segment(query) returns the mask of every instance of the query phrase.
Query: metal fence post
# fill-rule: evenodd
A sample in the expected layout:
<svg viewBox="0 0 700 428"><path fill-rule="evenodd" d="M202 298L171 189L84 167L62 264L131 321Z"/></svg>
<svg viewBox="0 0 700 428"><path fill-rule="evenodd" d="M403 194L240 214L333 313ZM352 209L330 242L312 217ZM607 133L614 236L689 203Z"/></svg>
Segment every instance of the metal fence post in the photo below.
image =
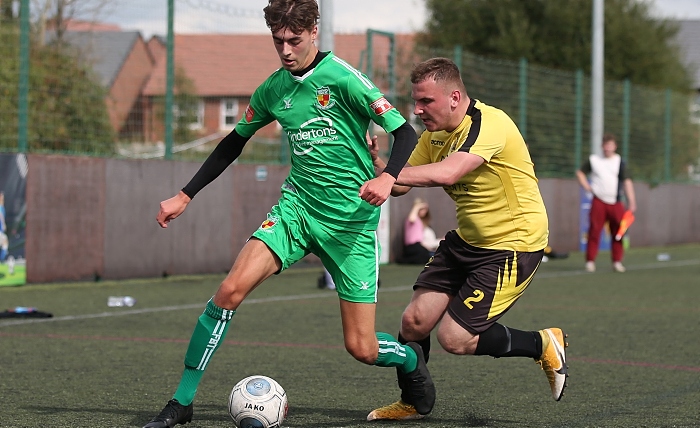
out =
<svg viewBox="0 0 700 428"><path fill-rule="evenodd" d="M453 49L453 59L459 70L462 71L462 67L463 49L461 45L455 45Z"/></svg>
<svg viewBox="0 0 700 428"><path fill-rule="evenodd" d="M667 183L671 181L671 118L672 120L671 111L671 90L666 88L665 95L665 109L664 132L664 179Z"/></svg>
<svg viewBox="0 0 700 428"><path fill-rule="evenodd" d="M21 154L28 151L28 102L29 80L30 54L30 0L21 0L20 5L20 61L18 93L18 150Z"/></svg>
<svg viewBox="0 0 700 428"><path fill-rule="evenodd" d="M173 139L173 112L174 60L174 0L168 0L168 16L166 64L166 80L165 103L165 159L172 159Z"/></svg>
<svg viewBox="0 0 700 428"><path fill-rule="evenodd" d="M578 170L581 168L582 151L582 133L583 111L583 85L584 75L582 69L577 69L575 76L575 90L576 94L575 99L575 127L574 131L575 141L575 169Z"/></svg>
<svg viewBox="0 0 700 428"><path fill-rule="evenodd" d="M629 158L630 128L630 112L631 90L631 83L629 79L625 79L623 82L623 113L622 146L622 158L627 162Z"/></svg>
<svg viewBox="0 0 700 428"><path fill-rule="evenodd" d="M520 58L519 89L519 122L518 127L524 139L527 140L527 74L528 62L526 58Z"/></svg>

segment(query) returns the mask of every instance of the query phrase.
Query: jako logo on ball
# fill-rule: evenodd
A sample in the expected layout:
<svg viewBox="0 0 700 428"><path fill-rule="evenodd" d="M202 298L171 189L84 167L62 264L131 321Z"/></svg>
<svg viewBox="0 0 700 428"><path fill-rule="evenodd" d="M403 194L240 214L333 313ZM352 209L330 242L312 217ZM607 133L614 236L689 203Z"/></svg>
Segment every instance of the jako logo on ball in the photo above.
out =
<svg viewBox="0 0 700 428"><path fill-rule="evenodd" d="M279 428L286 417L288 409L287 397L283 388L273 379L263 375L248 376L235 385L229 397L229 412L237 428Z"/></svg>

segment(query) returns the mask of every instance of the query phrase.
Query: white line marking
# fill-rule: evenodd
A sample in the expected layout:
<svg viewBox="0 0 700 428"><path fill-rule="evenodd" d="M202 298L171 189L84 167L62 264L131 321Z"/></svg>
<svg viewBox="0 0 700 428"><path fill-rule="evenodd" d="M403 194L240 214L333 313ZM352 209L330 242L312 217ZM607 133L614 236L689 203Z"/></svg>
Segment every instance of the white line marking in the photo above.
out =
<svg viewBox="0 0 700 428"><path fill-rule="evenodd" d="M0 321L0 328L8 326L65 321L79 320L144 314L158 312L164 312L191 309L201 309L207 304L203 303L158 307L153 308L133 309L121 311L97 313L95 314L73 315L49 318L42 318L24 319L9 321ZM243 304L256 304L281 301L290 301L333 297L337 295L325 292L319 293L284 296L278 296L245 300ZM643 270L700 265L700 260L690 260L662 262L655 264L632 266L627 266L627 271ZM597 274L587 272L583 269L578 271L537 273L534 279L543 278L552 278L585 275L595 276ZM383 287L378 290L383 293L407 291L412 289L412 285L407 286Z"/></svg>

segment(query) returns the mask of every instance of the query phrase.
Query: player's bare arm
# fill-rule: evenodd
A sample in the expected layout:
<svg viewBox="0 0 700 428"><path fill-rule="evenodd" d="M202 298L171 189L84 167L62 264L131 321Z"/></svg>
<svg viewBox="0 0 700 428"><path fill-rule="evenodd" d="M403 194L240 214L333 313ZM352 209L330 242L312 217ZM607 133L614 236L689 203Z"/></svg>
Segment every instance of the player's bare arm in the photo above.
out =
<svg viewBox="0 0 700 428"><path fill-rule="evenodd" d="M157 216L157 221L162 228L167 228L170 221L176 218L181 214L182 214L191 200L191 198L181 191L173 197L161 202L160 205L160 210Z"/></svg>
<svg viewBox="0 0 700 428"><path fill-rule="evenodd" d="M440 162L408 168L404 168L400 173L396 183L399 185L415 187L435 187L448 186L456 183L459 179L479 167L485 161L482 157L465 152L458 151L452 154Z"/></svg>
<svg viewBox="0 0 700 428"><path fill-rule="evenodd" d="M592 190L589 183L585 173L583 171L579 170L576 173L577 179L580 185L586 193L591 193Z"/></svg>
<svg viewBox="0 0 700 428"><path fill-rule="evenodd" d="M624 188L628 203L628 209L633 213L637 210L636 198L634 190L633 183L631 179L624 179Z"/></svg>

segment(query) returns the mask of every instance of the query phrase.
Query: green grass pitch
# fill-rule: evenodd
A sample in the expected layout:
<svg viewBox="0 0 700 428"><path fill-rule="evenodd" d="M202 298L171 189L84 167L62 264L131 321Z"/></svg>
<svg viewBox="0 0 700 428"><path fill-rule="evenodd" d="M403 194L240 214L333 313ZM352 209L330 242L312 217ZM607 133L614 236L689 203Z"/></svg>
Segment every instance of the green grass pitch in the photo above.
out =
<svg viewBox="0 0 700 428"><path fill-rule="evenodd" d="M289 412L285 427L570 427L700 427L700 340L700 245L629 250L626 256L627 273L617 274L610 269L609 253L600 253L597 273L584 273L582 254L544 263L526 293L501 321L519 330L560 326L568 335L569 386L561 402L553 402L545 375L531 359L454 356L441 351L435 339L429 365L438 390L435 411L423 421L399 423L367 423L364 418L371 409L398 399L394 370L365 366L353 360L344 349L336 293L315 288L320 267L290 269L255 290L234 317L229 333L205 374L196 399L194 421L186 427L233 427L226 408L229 391L239 379L256 373L274 377L288 392ZM0 310L17 306L32 306L55 315L49 320L0 319L0 427L141 427L162 408L175 390L182 368L182 360L195 322L222 276L192 276L153 279L90 283L35 284L0 288ZM382 266L377 321L377 330L397 334L401 313L411 296L411 286L421 266ZM109 295L131 295L137 300L133 308L109 308L106 304ZM670 261L657 262L657 253L670 253Z"/></svg>

